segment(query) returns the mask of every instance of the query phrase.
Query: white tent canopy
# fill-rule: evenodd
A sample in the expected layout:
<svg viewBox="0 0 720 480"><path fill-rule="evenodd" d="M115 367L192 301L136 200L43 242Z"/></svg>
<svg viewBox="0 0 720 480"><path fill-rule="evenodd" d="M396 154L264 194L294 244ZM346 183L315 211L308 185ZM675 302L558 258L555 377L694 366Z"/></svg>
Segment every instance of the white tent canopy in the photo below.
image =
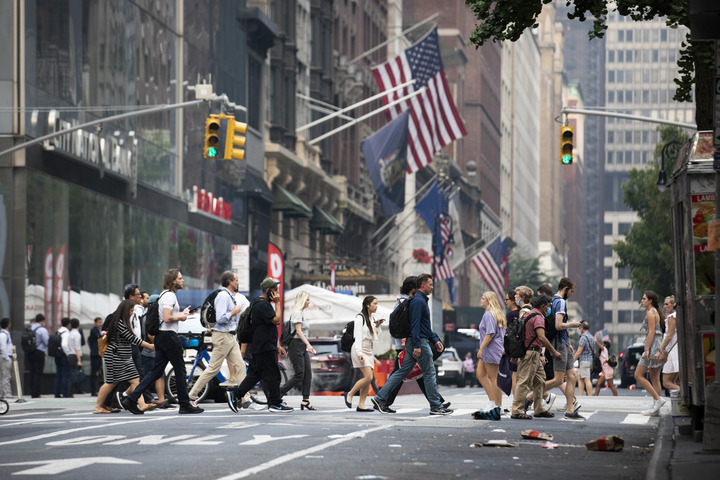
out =
<svg viewBox="0 0 720 480"><path fill-rule="evenodd" d="M322 288L310 285L303 285L285 292L284 301L284 319L288 320L292 314L296 296L299 292L304 291L310 295L310 304L304 311L304 316L310 326L310 337L339 335L344 326L349 322L355 319L356 315L361 311L363 298L342 294L335 293ZM379 339L374 349L376 354L386 352L390 347L391 338L388 331L389 318L391 309L380 306L375 314L375 319L384 319L385 321L382 325Z"/></svg>

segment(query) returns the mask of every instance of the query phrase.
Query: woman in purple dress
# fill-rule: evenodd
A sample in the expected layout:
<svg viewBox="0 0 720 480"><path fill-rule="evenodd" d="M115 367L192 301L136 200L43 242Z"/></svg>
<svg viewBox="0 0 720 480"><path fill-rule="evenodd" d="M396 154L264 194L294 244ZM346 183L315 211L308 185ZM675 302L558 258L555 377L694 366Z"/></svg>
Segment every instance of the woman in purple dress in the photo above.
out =
<svg viewBox="0 0 720 480"><path fill-rule="evenodd" d="M500 306L497 295L493 292L484 292L480 304L485 310L479 329L481 343L477 354L478 362L476 374L490 401L487 408L474 414L475 418L499 420L502 406L502 392L497 385L497 378L501 356L504 351L504 336L507 325L506 318Z"/></svg>

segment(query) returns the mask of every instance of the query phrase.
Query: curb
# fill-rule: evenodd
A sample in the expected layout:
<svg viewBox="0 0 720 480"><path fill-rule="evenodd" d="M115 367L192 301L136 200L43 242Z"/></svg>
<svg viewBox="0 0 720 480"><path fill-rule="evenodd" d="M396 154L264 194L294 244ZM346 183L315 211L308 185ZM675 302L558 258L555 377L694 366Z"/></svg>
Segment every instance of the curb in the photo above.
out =
<svg viewBox="0 0 720 480"><path fill-rule="evenodd" d="M646 476L646 480L671 480L670 462L672 455L674 443L673 438L674 423L672 415L663 415L659 423L656 435L656 439L651 458L648 465Z"/></svg>

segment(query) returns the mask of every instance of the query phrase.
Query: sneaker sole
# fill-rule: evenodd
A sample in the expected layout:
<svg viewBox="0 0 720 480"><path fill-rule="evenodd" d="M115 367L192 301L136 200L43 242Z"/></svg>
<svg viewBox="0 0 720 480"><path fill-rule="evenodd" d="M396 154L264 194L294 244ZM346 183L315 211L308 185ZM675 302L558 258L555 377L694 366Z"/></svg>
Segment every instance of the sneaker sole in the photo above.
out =
<svg viewBox="0 0 720 480"><path fill-rule="evenodd" d="M230 392L226 392L226 399L228 406L234 413L238 413L238 409L235 403L234 399L234 395Z"/></svg>
<svg viewBox="0 0 720 480"><path fill-rule="evenodd" d="M378 401L376 401L374 397L371 399L371 403L373 404L374 409L378 411L383 414L385 414L390 413L383 408L382 408Z"/></svg>

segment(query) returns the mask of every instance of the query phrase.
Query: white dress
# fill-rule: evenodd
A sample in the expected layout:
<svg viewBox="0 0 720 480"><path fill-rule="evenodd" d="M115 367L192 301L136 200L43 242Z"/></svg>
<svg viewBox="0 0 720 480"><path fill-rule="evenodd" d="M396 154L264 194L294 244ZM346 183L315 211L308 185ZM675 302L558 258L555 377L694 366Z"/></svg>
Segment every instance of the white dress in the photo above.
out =
<svg viewBox="0 0 720 480"><path fill-rule="evenodd" d="M669 351L667 360L662 369L662 373L666 374L675 373L679 372L678 350L677 339L677 328L676 328L671 339L666 347L666 351ZM676 318L676 312L674 312L670 314L669 313L668 318L672 316Z"/></svg>
<svg viewBox="0 0 720 480"><path fill-rule="evenodd" d="M355 319L354 334L355 341L351 350L351 356L353 368L368 367L374 368L373 344L377 339L377 329L371 331L368 327L361 314L358 314ZM374 326L376 320L371 316L371 322ZM362 353L363 361L360 361L359 355Z"/></svg>

